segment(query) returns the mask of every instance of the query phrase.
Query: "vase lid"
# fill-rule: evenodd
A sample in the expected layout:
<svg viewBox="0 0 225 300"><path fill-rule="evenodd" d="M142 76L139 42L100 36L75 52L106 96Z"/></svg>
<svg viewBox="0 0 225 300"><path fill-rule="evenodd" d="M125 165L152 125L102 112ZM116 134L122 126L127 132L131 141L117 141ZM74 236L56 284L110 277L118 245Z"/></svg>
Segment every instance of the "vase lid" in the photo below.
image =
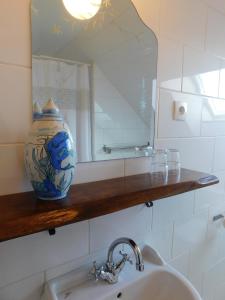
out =
<svg viewBox="0 0 225 300"><path fill-rule="evenodd" d="M49 99L45 105L44 106L42 110L43 112L43 116L46 117L60 118L61 118L61 117L59 109L52 99Z"/></svg>
<svg viewBox="0 0 225 300"><path fill-rule="evenodd" d="M37 119L41 118L42 114L42 110L38 102L34 102L33 107L33 116L34 120Z"/></svg>

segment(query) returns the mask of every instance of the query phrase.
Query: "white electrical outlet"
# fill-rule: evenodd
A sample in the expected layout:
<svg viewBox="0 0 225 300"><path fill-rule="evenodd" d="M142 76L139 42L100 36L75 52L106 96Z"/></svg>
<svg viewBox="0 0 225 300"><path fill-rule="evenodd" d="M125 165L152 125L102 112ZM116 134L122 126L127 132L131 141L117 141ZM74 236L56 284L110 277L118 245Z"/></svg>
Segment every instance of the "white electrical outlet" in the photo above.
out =
<svg viewBox="0 0 225 300"><path fill-rule="evenodd" d="M185 121L187 116L188 108L187 102L175 101L174 102L174 120L181 121Z"/></svg>

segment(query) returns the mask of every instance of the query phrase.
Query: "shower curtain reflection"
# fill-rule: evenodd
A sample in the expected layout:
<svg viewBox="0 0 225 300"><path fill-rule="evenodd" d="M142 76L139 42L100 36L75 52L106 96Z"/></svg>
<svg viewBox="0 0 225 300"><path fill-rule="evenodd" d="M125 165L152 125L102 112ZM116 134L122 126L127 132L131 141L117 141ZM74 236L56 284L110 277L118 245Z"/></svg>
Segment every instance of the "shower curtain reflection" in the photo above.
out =
<svg viewBox="0 0 225 300"><path fill-rule="evenodd" d="M90 87L91 71L91 66L86 64L78 63L69 63L59 59L39 57L33 56L32 61L33 66L32 70L33 92L33 102L37 102L41 107L49 98L53 98L70 128L75 144L78 156L77 159L79 162L92 160L91 147L91 91Z"/></svg>

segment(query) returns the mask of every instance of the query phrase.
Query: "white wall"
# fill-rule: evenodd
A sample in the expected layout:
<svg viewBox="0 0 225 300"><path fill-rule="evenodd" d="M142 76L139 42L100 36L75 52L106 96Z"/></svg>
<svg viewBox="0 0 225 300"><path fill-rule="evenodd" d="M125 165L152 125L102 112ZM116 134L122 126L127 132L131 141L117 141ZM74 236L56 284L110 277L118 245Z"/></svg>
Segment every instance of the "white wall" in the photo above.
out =
<svg viewBox="0 0 225 300"><path fill-rule="evenodd" d="M157 133L157 144L162 147L175 147L181 150L183 166L214 173L220 177L221 183L217 186L155 202L154 209L146 209L143 205L113 214L58 229L56 236L51 237L45 232L6 242L0 244L0 300L38 300L44 280L51 278L85 262L90 254L95 255L96 251L104 254L110 242L121 235L128 235L140 241L148 239L153 246L157 247L162 255L189 278L203 295L205 300L223 300L225 291L225 230L220 223L215 227L212 223L212 215L225 211L224 195L225 191L225 127L223 114L218 121L218 116L212 114L212 100L222 112L225 99L223 80L225 71L219 71L224 67L225 49L225 1L216 0L133 0L144 19L157 34L159 41L159 63L158 67L159 105ZM25 177L23 165L23 143L31 123L31 68L29 0L0 0L0 97L1 101L0 120L0 193L4 194L29 190L30 186ZM148 162L146 158L82 164L77 165L76 182L82 182L110 178L148 171ZM185 99L188 103L189 114L186 123L172 121L171 104L173 99Z"/></svg>

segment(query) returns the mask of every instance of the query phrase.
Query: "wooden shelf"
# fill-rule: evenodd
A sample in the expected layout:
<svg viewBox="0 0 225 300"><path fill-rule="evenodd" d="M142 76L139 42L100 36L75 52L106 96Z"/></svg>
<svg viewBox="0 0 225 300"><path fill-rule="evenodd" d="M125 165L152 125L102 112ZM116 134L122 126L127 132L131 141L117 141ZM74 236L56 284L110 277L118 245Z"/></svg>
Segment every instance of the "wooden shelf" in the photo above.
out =
<svg viewBox="0 0 225 300"><path fill-rule="evenodd" d="M66 199L58 201L45 201L37 200L33 192L29 192L4 196L0 196L0 241L3 241L35 233L45 230L53 229L64 225L89 219L121 210L133 206L147 202L175 195L215 184L219 182L217 177L207 174L185 169L181 169L180 178L170 172L166 183L161 174L157 173L149 174L149 173L95 182L73 185L70 190L68 197Z"/></svg>

